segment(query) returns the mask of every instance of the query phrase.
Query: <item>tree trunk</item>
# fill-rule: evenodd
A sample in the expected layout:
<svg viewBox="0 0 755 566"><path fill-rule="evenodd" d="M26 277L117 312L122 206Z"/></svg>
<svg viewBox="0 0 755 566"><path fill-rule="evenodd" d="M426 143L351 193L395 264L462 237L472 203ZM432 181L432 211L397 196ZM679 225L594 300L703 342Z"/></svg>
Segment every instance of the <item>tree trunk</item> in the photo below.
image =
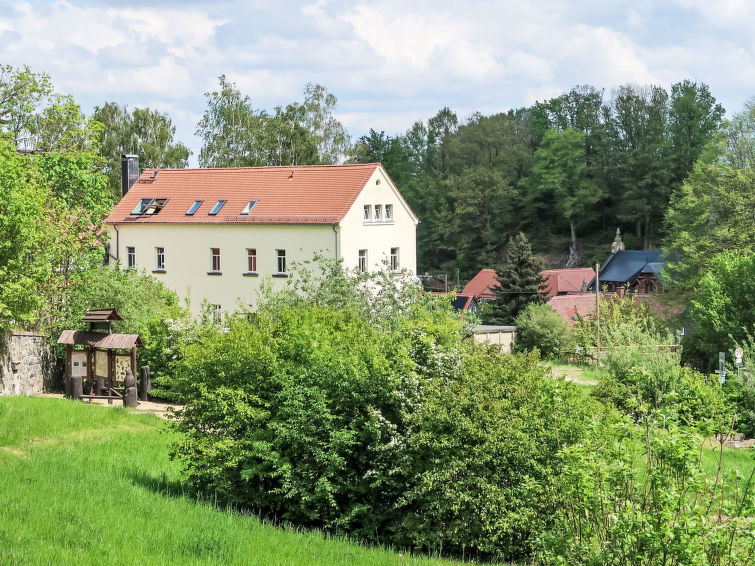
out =
<svg viewBox="0 0 755 566"><path fill-rule="evenodd" d="M569 250L569 258L564 268L571 268L577 263L579 259L579 255L577 251L576 238L576 232L574 223L570 223L571 235L571 244Z"/></svg>

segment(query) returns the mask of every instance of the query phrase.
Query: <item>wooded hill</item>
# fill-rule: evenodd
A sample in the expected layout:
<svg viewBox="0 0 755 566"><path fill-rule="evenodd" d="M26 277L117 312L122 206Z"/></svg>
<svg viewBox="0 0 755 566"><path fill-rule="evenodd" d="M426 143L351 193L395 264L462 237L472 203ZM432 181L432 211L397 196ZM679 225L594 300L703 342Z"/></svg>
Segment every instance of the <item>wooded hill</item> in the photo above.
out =
<svg viewBox="0 0 755 566"><path fill-rule="evenodd" d="M617 227L621 227L628 249L658 249L664 234L664 216L672 193L684 180L721 125L724 112L705 84L685 80L672 86L670 93L658 86L625 85L609 92L590 86L578 86L556 98L529 107L488 116L476 113L464 121L446 107L425 123L417 121L405 134L393 137L372 130L355 144L353 159L360 162L381 161L418 215L418 271L458 271L463 281L481 268L496 266L508 237L521 231L528 235L535 251L546 256L549 267L581 266L604 260Z"/></svg>

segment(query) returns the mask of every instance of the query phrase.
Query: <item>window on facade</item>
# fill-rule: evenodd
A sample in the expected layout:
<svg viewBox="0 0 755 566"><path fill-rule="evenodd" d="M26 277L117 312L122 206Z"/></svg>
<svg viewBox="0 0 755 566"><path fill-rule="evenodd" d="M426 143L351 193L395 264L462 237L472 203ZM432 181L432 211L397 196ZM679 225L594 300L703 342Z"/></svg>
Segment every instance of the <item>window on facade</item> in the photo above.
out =
<svg viewBox="0 0 755 566"><path fill-rule="evenodd" d="M248 248L247 251L247 271L254 274L257 270L257 258L256 249Z"/></svg>
<svg viewBox="0 0 755 566"><path fill-rule="evenodd" d="M385 221L389 221L393 220L393 205L391 204L386 204L385 207Z"/></svg>
<svg viewBox="0 0 755 566"><path fill-rule="evenodd" d="M156 247L156 270L161 271L165 271L165 256L163 247Z"/></svg>
<svg viewBox="0 0 755 566"><path fill-rule="evenodd" d="M218 324L223 321L222 320L222 309L221 305L217 304L216 304L214 306L213 304L212 314L213 323Z"/></svg>
<svg viewBox="0 0 755 566"><path fill-rule="evenodd" d="M132 215L157 215L167 202L168 198L148 198L146 199L141 199L139 203L131 212Z"/></svg>
<svg viewBox="0 0 755 566"><path fill-rule="evenodd" d="M211 248L211 270L214 272L221 272L220 253L220 248Z"/></svg>
<svg viewBox="0 0 755 566"><path fill-rule="evenodd" d="M358 268L361 273L367 273L367 250L359 250L358 255Z"/></svg>
<svg viewBox="0 0 755 566"><path fill-rule="evenodd" d="M136 267L135 260L135 247L127 247L127 266L129 269L133 269Z"/></svg>
<svg viewBox="0 0 755 566"><path fill-rule="evenodd" d="M242 211L240 214L243 215L249 215L251 211L257 203L259 201L255 200L251 200Z"/></svg>
<svg viewBox="0 0 755 566"><path fill-rule="evenodd" d="M286 254L285 250L279 249L275 251L277 251L277 267L278 273L286 273Z"/></svg>
<svg viewBox="0 0 755 566"><path fill-rule="evenodd" d="M390 269L393 271L398 271L400 267L399 258L399 248L390 248Z"/></svg>
<svg viewBox="0 0 755 566"><path fill-rule="evenodd" d="M371 212L372 208L371 205L364 205L364 220L366 221L370 221L372 217Z"/></svg>
<svg viewBox="0 0 755 566"><path fill-rule="evenodd" d="M215 215L219 212L226 202L226 200L218 200L216 204L213 207L208 214L211 215Z"/></svg>
<svg viewBox="0 0 755 566"><path fill-rule="evenodd" d="M382 218L382 205L375 205L374 208L374 220L379 222Z"/></svg>
<svg viewBox="0 0 755 566"><path fill-rule="evenodd" d="M186 215L194 215L197 210L201 205L203 202L202 200L198 200L194 202L186 213Z"/></svg>

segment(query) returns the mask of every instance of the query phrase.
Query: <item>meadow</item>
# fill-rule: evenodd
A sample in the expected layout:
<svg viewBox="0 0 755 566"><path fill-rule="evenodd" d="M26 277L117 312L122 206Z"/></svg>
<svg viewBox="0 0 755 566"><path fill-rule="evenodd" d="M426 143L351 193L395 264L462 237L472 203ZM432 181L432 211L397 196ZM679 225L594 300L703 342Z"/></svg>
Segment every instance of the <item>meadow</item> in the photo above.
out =
<svg viewBox="0 0 755 566"><path fill-rule="evenodd" d="M0 398L0 563L5 564L72 564L83 565L122 564L185 564L292 565L305 564L356 565L450 565L456 562L413 555L384 548L370 548L318 532L276 527L261 518L215 507L212 502L198 501L182 492L179 465L168 458L169 446L175 435L169 423L152 415L50 398Z"/></svg>

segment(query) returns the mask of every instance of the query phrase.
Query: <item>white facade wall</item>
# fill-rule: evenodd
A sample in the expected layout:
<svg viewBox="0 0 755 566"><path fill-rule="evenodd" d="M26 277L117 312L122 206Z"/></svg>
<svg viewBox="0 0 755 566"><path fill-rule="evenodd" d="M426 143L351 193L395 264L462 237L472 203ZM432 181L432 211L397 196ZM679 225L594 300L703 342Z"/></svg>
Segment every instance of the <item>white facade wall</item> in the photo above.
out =
<svg viewBox="0 0 755 566"><path fill-rule="evenodd" d="M414 216L382 168L377 168L367 183L354 204L341 222L341 242L339 253L348 269L358 265L359 250L367 249L368 271L382 269L384 260L388 262L391 248L399 248L399 268L405 268L416 274L416 222ZM393 206L393 221L364 221L364 206L369 204L374 218L375 205L380 205L384 217L386 204Z"/></svg>
<svg viewBox="0 0 755 566"><path fill-rule="evenodd" d="M257 292L264 279L272 280L273 288L281 288L286 279L272 276L277 273L277 249L286 250L287 271L293 261L311 260L314 253L319 251L334 257L336 236L331 225L176 224L118 224L118 235L111 226L110 232L111 253L115 254L116 241L121 268L127 266L127 247L135 247L136 268L145 270L178 294L181 299L190 298L192 312L199 313L203 299L214 305L220 305L223 311L235 311L240 303L244 305L256 305ZM247 247L257 251L257 276L247 274ZM208 274L212 269L211 248L220 248L221 274ZM165 273L156 272L156 247L164 247Z"/></svg>

